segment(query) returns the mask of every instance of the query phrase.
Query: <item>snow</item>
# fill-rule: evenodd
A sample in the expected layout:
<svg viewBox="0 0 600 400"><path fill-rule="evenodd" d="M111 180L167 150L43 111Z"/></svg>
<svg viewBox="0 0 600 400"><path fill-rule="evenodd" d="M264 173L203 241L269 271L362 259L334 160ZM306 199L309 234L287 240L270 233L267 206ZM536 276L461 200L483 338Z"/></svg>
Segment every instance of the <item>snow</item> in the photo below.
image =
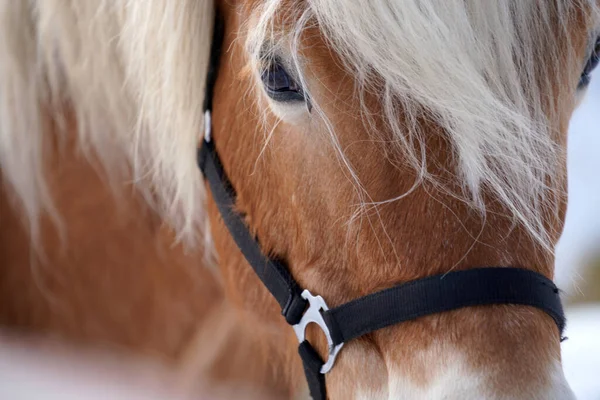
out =
<svg viewBox="0 0 600 400"><path fill-rule="evenodd" d="M599 254L600 246L600 180L598 176L600 169L600 73L596 73L586 98L575 114L570 126L568 147L569 201L565 228L556 252L556 282L567 294L573 294L577 289L577 282L582 282L581 269L587 258L594 254ZM587 304L567 307L566 312L568 321L566 334L570 338L562 344L564 369L566 377L579 400L600 400L600 304Z"/></svg>
<svg viewBox="0 0 600 400"><path fill-rule="evenodd" d="M600 400L600 305L585 305L573 306L567 309L568 322L565 335L569 338L562 343L563 368L567 379L576 395L578 400Z"/></svg>
<svg viewBox="0 0 600 400"><path fill-rule="evenodd" d="M581 265L593 250L597 251L600 247L600 181L598 177L600 166L600 73L596 73L585 99L574 115L570 125L568 144L568 159L569 203L564 231L556 251L556 279L559 286L566 291L572 290L578 279L578 273Z"/></svg>

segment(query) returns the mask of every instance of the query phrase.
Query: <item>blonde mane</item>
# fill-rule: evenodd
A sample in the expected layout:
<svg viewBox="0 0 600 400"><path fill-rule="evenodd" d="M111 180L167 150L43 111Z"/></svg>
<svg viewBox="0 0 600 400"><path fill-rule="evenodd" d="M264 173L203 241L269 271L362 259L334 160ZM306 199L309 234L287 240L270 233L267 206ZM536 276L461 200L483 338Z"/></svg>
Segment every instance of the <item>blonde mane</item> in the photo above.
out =
<svg viewBox="0 0 600 400"><path fill-rule="evenodd" d="M44 164L52 154L45 135L50 117L56 117L59 125L67 110L76 118L81 148L97 157L118 187L133 180L157 212L166 217L182 238L194 239L204 223L202 182L195 161L196 148L203 124L202 104L213 20L213 2L209 0L154 1L134 0L118 2L87 0L46 0L40 1L4 1L0 3L0 117L0 166L5 182L9 184L22 204L35 238L39 217L46 212L56 217L44 174ZM52 115L48 115L48 104L52 106Z"/></svg>
<svg viewBox="0 0 600 400"><path fill-rule="evenodd" d="M204 226L204 194L195 160L196 148L203 124L202 101L211 35L214 2L207 0L132 0L117 2L90 0L46 0L42 1L2 1L0 9L0 170L22 204L34 234L40 214L55 214L44 174L44 164L51 154L45 133L49 124L47 110L71 110L76 119L81 147L98 158L115 183L131 178L142 191L152 206L174 226L181 238L193 239ZM385 118L408 162L419 171L421 180L436 181L427 171L427 161L422 148L425 136L416 120L423 115L441 125L453 147L457 164L456 174L465 189L459 195L485 213L482 195L487 191L497 197L512 214L539 241L549 247L551 234L544 226L544 214L556 211L557 199L564 194L550 182L561 179L564 151L557 143L557 132L550 132L548 120L556 117L542 111L550 85L557 83L560 71L582 62L553 45L557 25L565 30L576 6L587 6L596 13L595 0L504 1L457 0L355 1L314 0L298 3L299 23L291 34L296 41L307 24L317 21L322 32L357 78L360 89L369 90L376 76L381 87ZM272 23L283 0L268 0L261 6L259 21L248 34L252 52L258 57L258 46L269 42ZM538 63L542 61L553 64L544 69L556 75L540 77ZM399 120L414 122L400 127Z"/></svg>
<svg viewBox="0 0 600 400"><path fill-rule="evenodd" d="M484 2L478 0L420 1L373 0L367 4L359 1L314 0L300 4L295 11L298 22L293 31L284 40L293 49L300 46L301 32L316 21L321 32L357 81L357 96L365 92L378 93L382 100L383 117L394 137L389 146L396 145L404 158L419 174L417 185L426 181L467 202L485 218L484 195L492 195L505 207L517 223L521 223L535 239L550 251L559 232L548 232L547 215L556 215L566 195L560 183L566 181L564 166L566 151L561 133L550 129L558 125L559 116L551 108L556 105L549 96L558 84L564 96L575 95L577 81L564 85L564 72L580 69L583 61L575 55L569 39L569 28L576 21L578 8L587 9L591 24L598 24L598 3L594 0L556 0L541 2L516 0ZM452 171L463 190L458 194L431 175L426 152L426 130L422 130L419 119L433 121L442 128L453 149L457 169ZM250 32L248 45L255 58L269 56L264 45L283 41L274 32L281 0L265 1L257 24ZM363 118L370 124L368 107L363 103ZM318 99L312 104L324 119L328 117L319 108ZM296 56L296 69L302 74L303 63ZM329 126L333 144L338 147L334 130ZM557 37L567 42L563 48L557 45ZM374 128L372 134L386 141Z"/></svg>

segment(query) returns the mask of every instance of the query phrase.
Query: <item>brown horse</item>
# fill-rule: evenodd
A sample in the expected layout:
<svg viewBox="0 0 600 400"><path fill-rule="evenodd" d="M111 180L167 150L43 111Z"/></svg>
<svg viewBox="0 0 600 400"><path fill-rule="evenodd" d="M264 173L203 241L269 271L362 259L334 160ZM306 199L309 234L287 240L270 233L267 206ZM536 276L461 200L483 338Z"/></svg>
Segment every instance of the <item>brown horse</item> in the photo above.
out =
<svg viewBox="0 0 600 400"><path fill-rule="evenodd" d="M203 135L203 101L215 8L224 15L225 36L212 113L213 141L237 195L235 207L266 254L285 261L297 282L335 306L394 285L432 275L484 266L516 266L553 277L553 248L562 227L566 198L565 150L567 124L598 60L600 20L596 0L500 1L459 0L285 1L134 0L111 2L88 0L41 0L0 2L0 166L2 173L0 248L0 323L9 331L40 334L83 345L107 346L160 359L179 370L186 384L201 379L218 385L252 387L276 398L306 397L306 386L293 330L286 324L277 305L251 269L226 228L196 165L196 149ZM568 399L573 397L562 373L557 326L543 311L527 306L489 304L437 314L378 330L346 344L326 380L330 398L475 399ZM309 328L309 337L323 355L324 339Z"/></svg>

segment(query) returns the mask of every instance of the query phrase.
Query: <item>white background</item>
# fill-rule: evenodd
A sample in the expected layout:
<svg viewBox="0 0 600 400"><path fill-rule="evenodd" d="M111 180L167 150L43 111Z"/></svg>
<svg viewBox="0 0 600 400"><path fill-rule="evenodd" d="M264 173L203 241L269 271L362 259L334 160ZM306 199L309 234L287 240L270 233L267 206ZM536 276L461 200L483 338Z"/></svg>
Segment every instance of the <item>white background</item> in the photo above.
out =
<svg viewBox="0 0 600 400"><path fill-rule="evenodd" d="M566 297L578 291L577 282L582 283L583 267L587 258L595 255L600 256L600 73L597 71L584 101L576 112L570 125L568 151L569 199L565 228L556 252L556 282L566 293ZM579 400L600 400L600 304L587 304L567 307L567 328L566 335L570 338L562 344L564 369L568 379Z"/></svg>

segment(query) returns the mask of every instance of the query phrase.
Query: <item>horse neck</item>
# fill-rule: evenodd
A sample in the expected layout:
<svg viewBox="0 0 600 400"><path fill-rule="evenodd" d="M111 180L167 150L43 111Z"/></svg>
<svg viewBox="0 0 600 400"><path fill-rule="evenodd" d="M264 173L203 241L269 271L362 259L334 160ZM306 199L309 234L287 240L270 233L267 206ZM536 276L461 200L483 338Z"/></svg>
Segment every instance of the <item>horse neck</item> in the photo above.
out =
<svg viewBox="0 0 600 400"><path fill-rule="evenodd" d="M268 365L248 367L249 355L258 348L225 299L220 280L213 269L205 266L206 259L200 249L191 249L175 243L175 236L152 210L137 191L119 181L117 185L110 185L100 169L94 167L81 151L75 121L71 119L67 123L66 137L53 126L49 136L56 140L49 141L46 177L61 225L57 227L47 215L41 218L39 247L34 248L20 209L13 206L11 189L1 182L0 188L0 214L2 218L0 237L1 272L0 277L0 326L36 337L50 336L68 344L97 347L157 359L180 372L185 386L192 386L199 380L209 378L217 383L235 382L242 386L252 386L270 379L271 370ZM275 394L284 389L275 387Z"/></svg>

